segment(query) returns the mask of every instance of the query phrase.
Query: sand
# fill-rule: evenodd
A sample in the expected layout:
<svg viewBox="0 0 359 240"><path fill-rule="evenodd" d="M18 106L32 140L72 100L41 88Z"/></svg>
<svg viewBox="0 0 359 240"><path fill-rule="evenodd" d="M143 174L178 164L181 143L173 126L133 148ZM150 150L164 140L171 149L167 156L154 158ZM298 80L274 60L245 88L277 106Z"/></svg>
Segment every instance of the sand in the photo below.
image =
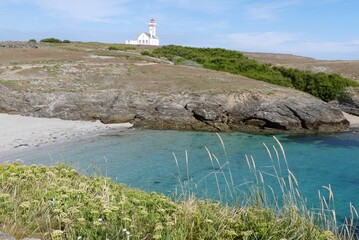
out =
<svg viewBox="0 0 359 240"><path fill-rule="evenodd" d="M353 128L359 128L359 117L354 115L353 115L343 112L343 113L345 117L350 123L350 127Z"/></svg>
<svg viewBox="0 0 359 240"><path fill-rule="evenodd" d="M60 143L68 141L78 140L116 130L123 130L132 127L131 123L115 124L111 124L107 125L103 124L99 121L94 122L84 121L70 121L51 118L39 118L16 115L0 114L0 153L9 152L7 151L15 150L35 148L41 147L47 145Z"/></svg>

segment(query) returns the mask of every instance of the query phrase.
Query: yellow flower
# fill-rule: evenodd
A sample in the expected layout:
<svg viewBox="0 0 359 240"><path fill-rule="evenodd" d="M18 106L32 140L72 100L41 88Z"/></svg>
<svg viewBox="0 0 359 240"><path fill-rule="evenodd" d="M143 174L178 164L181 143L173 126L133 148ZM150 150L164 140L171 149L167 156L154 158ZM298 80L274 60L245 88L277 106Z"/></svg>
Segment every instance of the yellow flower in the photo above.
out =
<svg viewBox="0 0 359 240"><path fill-rule="evenodd" d="M22 202L20 205L21 208L29 208L31 204L30 202L26 201L27 202Z"/></svg>
<svg viewBox="0 0 359 240"><path fill-rule="evenodd" d="M53 238L61 236L64 232L60 230L53 230L52 235L52 237L55 237Z"/></svg>

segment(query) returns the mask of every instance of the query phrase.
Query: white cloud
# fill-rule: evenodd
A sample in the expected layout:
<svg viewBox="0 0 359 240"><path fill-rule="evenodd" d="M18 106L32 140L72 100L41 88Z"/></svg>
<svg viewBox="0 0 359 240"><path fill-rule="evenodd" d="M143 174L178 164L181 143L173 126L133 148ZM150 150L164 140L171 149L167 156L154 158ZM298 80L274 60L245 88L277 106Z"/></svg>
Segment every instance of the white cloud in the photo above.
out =
<svg viewBox="0 0 359 240"><path fill-rule="evenodd" d="M355 55L359 57L359 39L342 42L315 42L303 41L299 39L300 34L273 32L265 32L263 33L235 33L226 36L226 44L229 48L233 48L242 51L260 52L283 53L302 55L302 56L319 57L325 56L331 58L337 58L334 56L344 56L346 53L349 57Z"/></svg>
<svg viewBox="0 0 359 240"><path fill-rule="evenodd" d="M354 41L346 42L307 42L299 43L297 48L308 53L348 53L359 52L359 41L357 40L352 40Z"/></svg>
<svg viewBox="0 0 359 240"><path fill-rule="evenodd" d="M213 14L222 12L231 9L231 7L234 2L234 0L224 0L220 1L216 0L157 0L158 5L159 4L167 4L176 5L181 8L189 10L193 10L212 13Z"/></svg>
<svg viewBox="0 0 359 240"><path fill-rule="evenodd" d="M249 17L254 20L269 21L275 20L275 19L279 18L279 15L286 9L295 5L300 1L297 0L290 0L286 1L275 1L263 3L259 3L251 4L246 7L246 12Z"/></svg>
<svg viewBox="0 0 359 240"><path fill-rule="evenodd" d="M263 33L236 33L228 35L227 38L228 43L237 49L241 49L247 51L279 51L287 44L296 39L296 35L288 33L270 32L265 32Z"/></svg>
<svg viewBox="0 0 359 240"><path fill-rule="evenodd" d="M9 0L7 1L18 2L22 1L24 2L28 2L38 6L46 12L51 15L62 17L92 21L96 22L97 21L110 22L111 17L120 15L126 12L125 4L128 0L78 0L60 0L62 1L54 0L32 0L34 1L26 0Z"/></svg>

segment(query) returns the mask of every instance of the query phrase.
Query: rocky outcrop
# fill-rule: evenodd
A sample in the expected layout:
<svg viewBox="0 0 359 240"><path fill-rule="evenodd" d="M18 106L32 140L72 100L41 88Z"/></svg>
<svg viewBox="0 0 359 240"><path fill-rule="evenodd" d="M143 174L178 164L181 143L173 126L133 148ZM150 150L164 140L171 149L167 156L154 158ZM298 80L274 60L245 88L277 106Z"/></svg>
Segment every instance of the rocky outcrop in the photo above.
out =
<svg viewBox="0 0 359 240"><path fill-rule="evenodd" d="M333 101L329 103L336 107L347 113L357 116L359 116L359 89L358 87L356 88L347 88L340 98L336 101Z"/></svg>
<svg viewBox="0 0 359 240"><path fill-rule="evenodd" d="M4 41L0 42L0 48L38 48L40 44L32 42L28 42L10 41Z"/></svg>
<svg viewBox="0 0 359 240"><path fill-rule="evenodd" d="M349 128L349 123L342 114L340 110L318 99L306 94L292 90L288 92L280 91L269 94L254 92L232 93L185 93L179 94L123 92L119 92L115 90L85 92L25 93L7 90L0 96L0 111L40 117L53 117L71 120L92 120L99 119L105 123L131 122L137 127L156 129L201 130L212 131L227 131L231 130L240 131L280 130L293 132L308 131L332 132L345 130Z"/></svg>

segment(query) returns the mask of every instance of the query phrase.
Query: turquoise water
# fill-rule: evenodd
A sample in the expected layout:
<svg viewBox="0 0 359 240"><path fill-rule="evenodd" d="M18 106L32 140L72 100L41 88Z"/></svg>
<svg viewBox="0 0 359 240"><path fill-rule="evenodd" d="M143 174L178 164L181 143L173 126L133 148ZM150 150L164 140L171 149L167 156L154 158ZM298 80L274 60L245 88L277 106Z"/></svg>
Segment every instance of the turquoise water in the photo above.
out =
<svg viewBox="0 0 359 240"><path fill-rule="evenodd" d="M63 162L71 165L80 171L91 175L95 171L100 173L128 186L142 189L149 192L154 191L166 194L170 196L176 195L176 188L179 189L178 170L173 155L174 153L179 161L180 175L182 182L190 179L192 183L196 183L196 190L199 197L203 196L219 199L217 187L213 170L220 169L216 161L213 167L207 152L205 146L215 155L223 165L228 158L235 185L238 191L244 189L250 181L254 179L250 174L245 156L253 156L258 171L262 172L265 184L277 189L275 179L268 174L274 174L269 156L263 144L264 142L270 149L274 145L279 151L279 147L272 135L256 135L241 133L220 133L225 144L226 155L220 141L215 133L195 132L160 131L146 131L132 130L108 136L101 136L76 143L63 144L36 150L8 155L4 159L9 162L20 158L25 164L44 164L49 165ZM301 193L306 199L310 208L318 208L318 189L324 196L328 196L328 192L322 187L330 184L334 192L336 212L340 221L349 215L349 202L359 209L359 131L329 135L277 135L285 150L290 169L297 178ZM221 176L219 171L220 191L223 198L231 196L226 186L225 178ZM224 165L223 169L229 182L228 166ZM186 150L188 157L188 174L186 164ZM285 165L281 154L281 166ZM276 152L272 151L273 157Z"/></svg>

